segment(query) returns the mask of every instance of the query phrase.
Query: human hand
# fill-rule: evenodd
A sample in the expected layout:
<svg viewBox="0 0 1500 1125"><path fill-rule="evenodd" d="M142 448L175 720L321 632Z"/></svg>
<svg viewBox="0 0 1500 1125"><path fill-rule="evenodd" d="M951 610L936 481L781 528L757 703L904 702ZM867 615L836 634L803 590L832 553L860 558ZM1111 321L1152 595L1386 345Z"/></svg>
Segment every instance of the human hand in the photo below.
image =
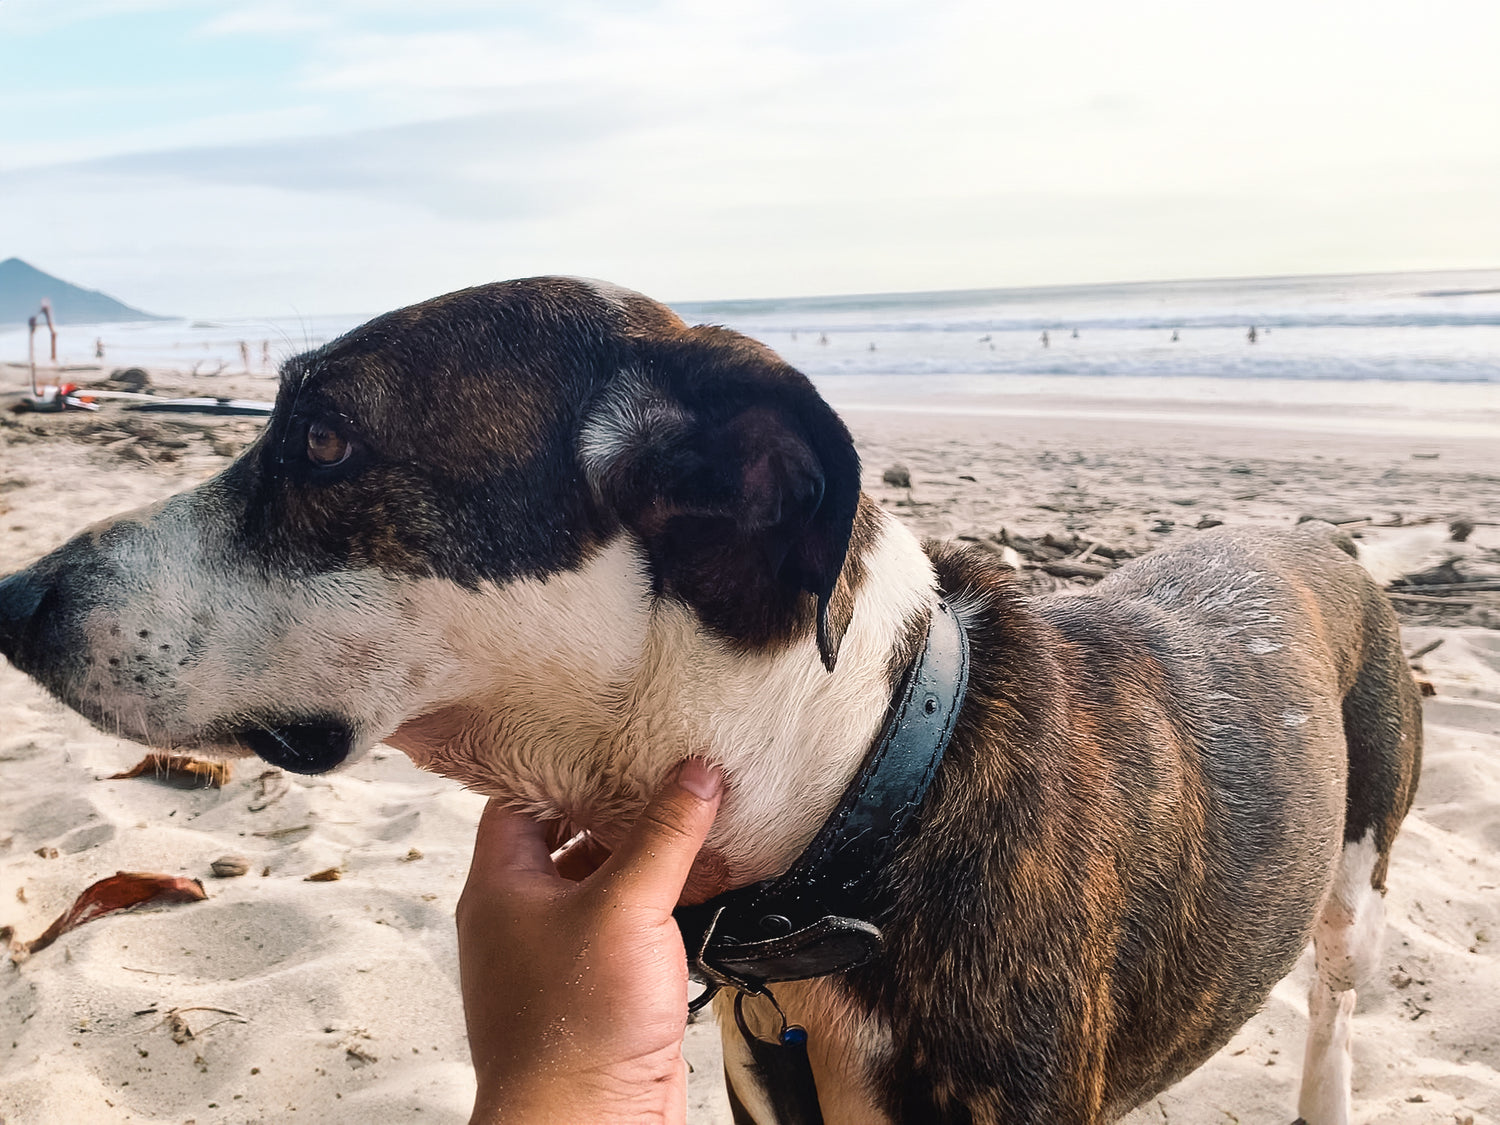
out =
<svg viewBox="0 0 1500 1125"><path fill-rule="evenodd" d="M661 787L621 846L581 881L569 881L551 858L544 825L490 802L480 819L469 877L457 909L461 986L478 1091L471 1125L511 1122L682 1122L686 1111L686 1067L681 1052L688 992L685 951L672 912L718 808L722 775L698 759L688 759ZM573 859L568 875L582 875Z"/></svg>

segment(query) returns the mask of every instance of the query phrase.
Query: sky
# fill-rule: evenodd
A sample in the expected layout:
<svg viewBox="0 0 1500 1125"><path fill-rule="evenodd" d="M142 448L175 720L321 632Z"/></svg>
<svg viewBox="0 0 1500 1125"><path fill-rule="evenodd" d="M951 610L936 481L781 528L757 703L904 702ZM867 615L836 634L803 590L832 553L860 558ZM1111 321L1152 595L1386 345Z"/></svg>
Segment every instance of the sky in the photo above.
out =
<svg viewBox="0 0 1500 1125"><path fill-rule="evenodd" d="M1491 0L1027 0L0 0L0 252L154 312L195 316L375 312L483 281L544 272L602 277L666 300L1500 266L1500 5Z"/></svg>

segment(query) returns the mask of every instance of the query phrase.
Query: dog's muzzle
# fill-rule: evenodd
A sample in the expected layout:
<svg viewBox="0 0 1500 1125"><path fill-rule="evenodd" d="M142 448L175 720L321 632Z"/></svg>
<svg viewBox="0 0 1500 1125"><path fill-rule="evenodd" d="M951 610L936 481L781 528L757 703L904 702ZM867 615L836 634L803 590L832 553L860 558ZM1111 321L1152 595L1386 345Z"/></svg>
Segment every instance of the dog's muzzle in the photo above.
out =
<svg viewBox="0 0 1500 1125"><path fill-rule="evenodd" d="M105 729L118 728L115 713L79 690L80 678L72 672L68 654L80 651L88 644L78 627L78 606L94 598L88 579L97 587L109 580L93 553L75 553L73 569L34 566L0 580L0 652L18 669L36 678ZM176 729L163 743L151 735L157 724L149 722L129 736L154 745L201 746L217 750L241 747L288 771L305 774L323 773L342 764L351 755L357 739L352 724L340 716L325 714L241 714L194 733ZM178 669L144 662L138 666L158 676L169 675ZM128 660L141 661L156 644L156 640Z"/></svg>

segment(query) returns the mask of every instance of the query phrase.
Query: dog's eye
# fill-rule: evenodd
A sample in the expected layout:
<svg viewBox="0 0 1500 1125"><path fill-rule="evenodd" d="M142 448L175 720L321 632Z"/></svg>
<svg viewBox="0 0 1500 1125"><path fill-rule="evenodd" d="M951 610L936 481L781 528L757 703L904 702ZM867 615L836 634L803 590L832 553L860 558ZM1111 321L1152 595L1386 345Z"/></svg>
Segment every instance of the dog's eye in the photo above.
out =
<svg viewBox="0 0 1500 1125"><path fill-rule="evenodd" d="M320 467L331 467L342 463L349 457L352 450L351 443L334 429L321 421L313 421L308 428L306 442L308 459Z"/></svg>

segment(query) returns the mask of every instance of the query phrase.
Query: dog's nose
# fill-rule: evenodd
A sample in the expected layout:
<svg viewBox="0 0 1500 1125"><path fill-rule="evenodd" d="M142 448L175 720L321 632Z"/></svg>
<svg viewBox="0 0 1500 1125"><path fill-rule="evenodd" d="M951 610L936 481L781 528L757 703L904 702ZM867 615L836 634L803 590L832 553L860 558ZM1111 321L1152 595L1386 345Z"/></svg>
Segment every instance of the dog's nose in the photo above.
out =
<svg viewBox="0 0 1500 1125"><path fill-rule="evenodd" d="M21 571L0 580L0 652L14 662L19 651L21 641L46 595L48 587L46 583L37 579L31 571Z"/></svg>

